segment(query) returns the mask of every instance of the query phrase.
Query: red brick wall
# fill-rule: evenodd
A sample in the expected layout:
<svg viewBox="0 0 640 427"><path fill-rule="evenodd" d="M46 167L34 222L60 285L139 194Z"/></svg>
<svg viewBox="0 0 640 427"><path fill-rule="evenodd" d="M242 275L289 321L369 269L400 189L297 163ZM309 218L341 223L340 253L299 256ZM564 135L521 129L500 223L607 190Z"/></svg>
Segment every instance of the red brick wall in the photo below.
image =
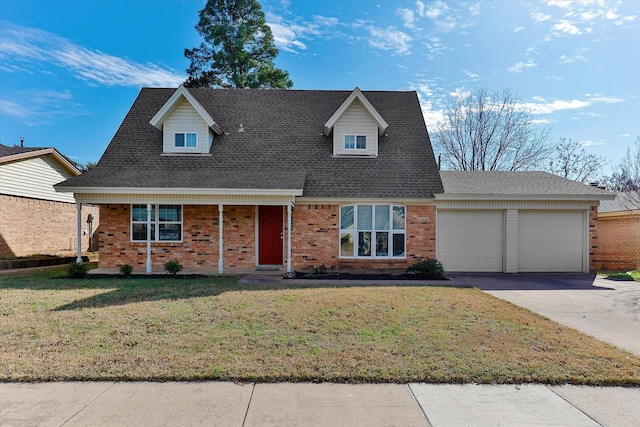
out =
<svg viewBox="0 0 640 427"><path fill-rule="evenodd" d="M296 204L293 213L293 223L292 246L294 250L292 256L293 268L299 271L307 271L321 265L330 270L336 270L347 268L379 269L398 268L405 268L417 261L430 257L435 257L435 206L407 206L407 215L406 243L407 255L406 259L339 259L339 205L302 205Z"/></svg>
<svg viewBox="0 0 640 427"><path fill-rule="evenodd" d="M6 258L36 254L75 254L77 250L77 209L75 204L55 201L51 201L6 195L0 195L0 257ZM89 250L89 225L86 220L89 213L94 214L93 229L94 233L98 228L99 222L99 212L97 206L82 205L82 229L87 232L82 237L82 250Z"/></svg>
<svg viewBox="0 0 640 427"><path fill-rule="evenodd" d="M161 271L165 263L172 259L176 259L186 268L207 268L217 272L219 239L218 205L183 205L183 242L161 243L152 242L152 269ZM128 263L136 268L144 268L146 264L146 242L130 242L130 205L119 204L117 205L101 205L101 212L103 224L99 235L100 267L118 267ZM224 226L224 267L250 268L255 266L255 206L225 206L223 214Z"/></svg>
<svg viewBox="0 0 640 427"><path fill-rule="evenodd" d="M594 262L594 268L602 270L623 270L628 271L640 268L640 216L611 217L602 217L598 218L598 250Z"/></svg>
<svg viewBox="0 0 640 427"><path fill-rule="evenodd" d="M407 260L339 260L339 205L296 205L293 210L292 257L293 269L298 271L322 264L331 269L348 268L405 268L417 260L435 256L435 206L407 206ZM186 268L202 267L217 271L218 255L218 206L184 205L183 210L183 243L152 243L152 261L154 270L162 270L164 263L171 259L176 259ZM130 264L138 269L146 266L146 242L130 242L130 205L101 205L102 225L99 236L101 267L118 267L124 264ZM224 206L224 267L251 268L255 267L256 206ZM286 266L286 233L284 262ZM283 215L286 223L286 208Z"/></svg>

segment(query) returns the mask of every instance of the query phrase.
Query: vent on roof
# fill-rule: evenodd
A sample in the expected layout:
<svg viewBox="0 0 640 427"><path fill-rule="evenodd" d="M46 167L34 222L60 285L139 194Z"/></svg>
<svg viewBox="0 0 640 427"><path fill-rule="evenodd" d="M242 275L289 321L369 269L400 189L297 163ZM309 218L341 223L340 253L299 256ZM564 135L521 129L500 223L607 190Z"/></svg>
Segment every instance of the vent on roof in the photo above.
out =
<svg viewBox="0 0 640 427"><path fill-rule="evenodd" d="M244 132L245 128L244 130L243 124L240 124L238 131L239 132L241 133Z"/></svg>

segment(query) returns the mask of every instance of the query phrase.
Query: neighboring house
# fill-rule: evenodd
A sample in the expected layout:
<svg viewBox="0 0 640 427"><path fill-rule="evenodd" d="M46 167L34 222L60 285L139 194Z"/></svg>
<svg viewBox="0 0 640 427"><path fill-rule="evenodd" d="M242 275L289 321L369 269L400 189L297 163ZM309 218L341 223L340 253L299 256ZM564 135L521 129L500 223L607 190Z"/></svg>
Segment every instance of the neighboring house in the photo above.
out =
<svg viewBox="0 0 640 427"><path fill-rule="evenodd" d="M24 147L11 147L0 144L0 258L7 258L36 254L57 254L65 252L75 252L77 247L77 212L76 203L72 194L57 193L52 185L81 174L76 168L54 148ZM98 207L86 211L94 215L93 225L94 229L98 227ZM82 248L89 248L89 238L88 234L82 237ZM84 231L88 230L89 224L84 223Z"/></svg>
<svg viewBox="0 0 640 427"><path fill-rule="evenodd" d="M602 201L598 213L598 235L599 249L595 264L599 270L623 270L628 271L640 269L640 206L636 206L638 197L632 198L626 193L618 193L616 199Z"/></svg>
<svg viewBox="0 0 640 427"><path fill-rule="evenodd" d="M484 207L471 203L462 192L459 200L446 198L416 92L334 91L188 89L181 87L177 89L143 88L95 169L56 185L57 192L73 192L79 203L92 203L101 205L100 267L117 267L127 263L147 271L160 270L167 260L176 259L187 268L201 268L222 273L228 269L283 268L301 271L322 265L328 269L361 268L405 268L419 260L437 256L436 240L446 242L447 236L457 232L458 223L436 229L436 208L474 210L477 214L467 219L473 222L485 215ZM598 200L609 196L605 192L559 178L558 186L566 185L575 202L560 206L563 189L551 197L558 208L580 212L581 218L597 211ZM513 216L514 205L507 203L511 198L497 193L491 209ZM445 254L445 267L454 270L475 270L476 262L458 264L455 254ZM591 266L586 236L580 249L581 264L578 270L568 264L568 271L583 271ZM527 208L537 209L544 202L533 192ZM510 266L497 271L513 271Z"/></svg>

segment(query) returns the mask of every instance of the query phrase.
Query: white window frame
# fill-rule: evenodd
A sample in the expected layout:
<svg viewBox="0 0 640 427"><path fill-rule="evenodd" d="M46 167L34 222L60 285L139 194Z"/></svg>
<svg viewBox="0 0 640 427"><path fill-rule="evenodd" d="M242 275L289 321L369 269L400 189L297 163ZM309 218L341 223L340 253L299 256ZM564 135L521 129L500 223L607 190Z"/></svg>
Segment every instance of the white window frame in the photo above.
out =
<svg viewBox="0 0 640 427"><path fill-rule="evenodd" d="M175 149L188 150L197 149L198 147L198 132L185 131L183 132L174 132L173 144L173 148ZM184 139L184 146L180 146L176 145L176 139L177 135L183 135ZM188 146L188 136L190 135L194 135L195 137L195 142L196 142L195 146Z"/></svg>
<svg viewBox="0 0 640 427"><path fill-rule="evenodd" d="M343 135L343 150L346 152L366 152L368 147L368 135L364 134L356 133L347 133ZM359 137L363 137L365 140L365 148L358 148L357 146ZM354 139L353 144L354 142L354 148L347 148L347 137L353 137Z"/></svg>
<svg viewBox="0 0 640 427"><path fill-rule="evenodd" d="M134 211L134 206L143 206L146 210L147 204L131 204L130 207L131 212L130 217L130 242L147 242L146 234L144 239L134 239L134 231L133 233L134 224L146 224L148 230L150 226L153 233L151 236L151 242L160 244L171 243L179 243L183 242L184 236L184 229L183 225L184 217L184 210L183 205L175 204L152 204L152 214L151 223L148 223L146 218L142 221L134 221L133 213ZM160 240L160 225L180 225L180 239L174 240ZM167 206L178 206L180 209L180 221L174 221L160 220L160 208Z"/></svg>
<svg viewBox="0 0 640 427"><path fill-rule="evenodd" d="M406 231L407 225L407 209L405 205L381 204L349 204L340 206L340 222L339 239L338 243L339 247L339 257L342 259L406 259L407 247L407 235ZM358 214L360 206L366 207L371 206L371 228L358 228ZM389 211L388 227L384 229L376 229L376 207L382 208L386 207ZM370 233L370 255L359 255L359 232ZM380 255L376 253L378 233L387 233L387 248L388 250L386 255ZM349 208L350 206L353 210L353 228L343 228L343 208ZM342 249L342 237L350 234L353 245L353 255L344 255ZM395 208L401 209L404 214L404 221L403 228L394 228L393 217ZM402 255L394 255L394 235L403 235L403 242Z"/></svg>

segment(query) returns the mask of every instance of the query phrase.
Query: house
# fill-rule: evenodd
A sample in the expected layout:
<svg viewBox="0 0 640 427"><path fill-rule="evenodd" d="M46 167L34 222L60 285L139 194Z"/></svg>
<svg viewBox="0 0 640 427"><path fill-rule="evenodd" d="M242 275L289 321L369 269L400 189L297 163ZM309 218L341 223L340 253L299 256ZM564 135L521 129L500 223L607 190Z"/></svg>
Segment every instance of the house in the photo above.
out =
<svg viewBox="0 0 640 427"><path fill-rule="evenodd" d="M513 225L513 209L536 209L546 203L549 209L580 211L582 231L589 234L588 215L595 215L599 199L608 197L606 193L583 185L566 190L576 203L561 204L562 191L541 199L534 191L530 205L510 203L517 195L499 195L499 184L486 188L486 193L474 195L478 203L474 204L463 191L447 195L434 156L416 92L338 91L187 89L181 86L177 89L143 88L95 169L56 185L56 191L73 192L78 202L99 204L102 224L99 236L101 267L117 267L126 263L149 272L162 269L165 262L174 258L187 268L198 268L221 273L237 269L286 268L287 272L305 270L322 265L329 269L362 268L373 269L404 268L421 259L445 256L445 268L456 270L475 269L478 263L459 264L454 252L436 248L437 243L446 248L447 236L455 233L460 222L447 220L450 211L473 211L472 222L485 216L484 197L498 196L492 208L510 216L507 223ZM589 239L583 238L580 254L580 271L590 268L590 250L583 250ZM445 217L444 226L437 225L437 216ZM511 264L498 271L512 271ZM513 245L511 234L506 242Z"/></svg>
<svg viewBox="0 0 640 427"><path fill-rule="evenodd" d="M72 177L80 175L80 171L54 148L24 147L11 147L0 144L0 258L10 258L35 254L57 254L67 252L74 253L77 249L77 206L72 194L55 192L53 185ZM92 213L94 218L91 225L96 229L98 225L98 207L87 207L86 214ZM89 248L89 235L81 233L81 248ZM87 231L90 224L83 223L82 230Z"/></svg>
<svg viewBox="0 0 640 427"><path fill-rule="evenodd" d="M599 251L595 263L599 270L620 270L629 271L640 269L640 208L637 201L637 195L634 197L628 193L617 193L615 200L603 200L598 211L598 233Z"/></svg>

